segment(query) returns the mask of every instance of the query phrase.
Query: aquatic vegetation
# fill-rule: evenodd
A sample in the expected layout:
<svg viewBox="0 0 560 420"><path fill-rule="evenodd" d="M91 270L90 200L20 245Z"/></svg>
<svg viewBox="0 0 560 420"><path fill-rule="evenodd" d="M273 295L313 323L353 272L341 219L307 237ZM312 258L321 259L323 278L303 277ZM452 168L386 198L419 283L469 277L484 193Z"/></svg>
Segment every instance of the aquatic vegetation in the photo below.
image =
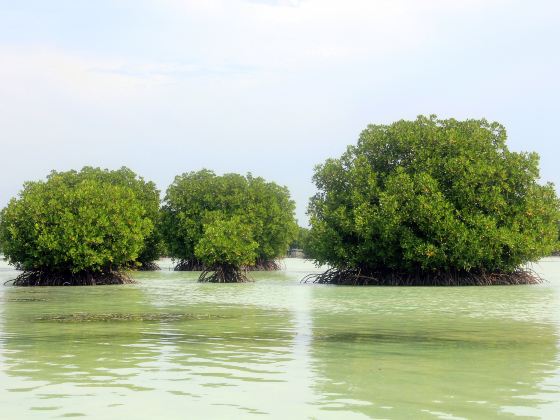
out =
<svg viewBox="0 0 560 420"><path fill-rule="evenodd" d="M89 271L76 272L54 271L46 269L41 270L27 270L14 279L6 281L6 284L11 284L17 286L77 286L100 285L132 284L136 282L125 273L114 270L105 270L97 272L87 272Z"/></svg>
<svg viewBox="0 0 560 420"><path fill-rule="evenodd" d="M541 277L532 270L524 268L509 272L499 272L489 273L472 271L468 272L453 271L408 273L404 271L388 270L380 270L370 273L364 273L359 269L346 269L332 268L320 274L310 273L301 280L305 283L349 285L371 285L394 286L462 286L538 284L542 281Z"/></svg>
<svg viewBox="0 0 560 420"><path fill-rule="evenodd" d="M245 271L277 271L283 269L282 261L277 259L267 260L261 260L257 259L256 263L252 265L244 266Z"/></svg>
<svg viewBox="0 0 560 420"><path fill-rule="evenodd" d="M310 247L317 262L334 268L316 277L307 277L305 281L340 284L435 285L474 285L536 283L540 280L531 272L523 269L522 265L550 254L557 246L557 222L559 218L559 202L552 184L539 185L539 160L537 154L510 152L506 145L506 130L502 125L481 120L439 120L434 116L420 117L414 121L399 121L389 125L370 125L361 134L356 146L350 146L339 159L330 159L316 169L314 181L319 191L311 200L309 210L311 224Z"/></svg>
<svg viewBox="0 0 560 420"><path fill-rule="evenodd" d="M134 264L131 268L136 268L146 271L159 270L159 266L154 262L164 254L163 242L159 226L161 213L160 212L160 192L156 187L154 182L145 180L127 167L123 167L117 170L111 170L89 167L84 167L80 172L76 172L76 175L84 178L89 177L93 177L104 182L108 182L114 185L120 185L132 189L145 210L145 217L150 219L154 227L151 232L144 240L144 244Z"/></svg>
<svg viewBox="0 0 560 420"><path fill-rule="evenodd" d="M37 321L51 322L70 323L92 322L135 321L140 322L161 321L170 322L174 321L193 320L222 319L227 317L223 315L205 314L177 313L73 313L71 314L51 314L38 316L34 319Z"/></svg>
<svg viewBox="0 0 560 420"><path fill-rule="evenodd" d="M250 227L242 222L238 216L228 220L217 220L205 226L203 236L195 248L195 256L208 268L200 275L199 282L215 282L219 283L230 282L244 282L248 280L242 268L254 262L258 245L253 239Z"/></svg>
<svg viewBox="0 0 560 420"><path fill-rule="evenodd" d="M0 214L0 238L7 260L25 271L11 283L22 286L118 284L133 282L121 270L134 265L145 246L145 239L152 234L154 226L143 200L139 198L134 189L121 182L109 181L110 175L98 169L85 168L81 171L51 172L46 181L27 182L17 198L13 198Z"/></svg>
<svg viewBox="0 0 560 420"><path fill-rule="evenodd" d="M207 169L177 176L167 191L162 211L162 230L170 256L179 261L176 270L204 270L209 268L196 254L195 250L205 233L206 226L217 220L228 220L234 217L250 229L252 239L257 245L253 259L243 263L254 269L278 269L275 259L285 255L289 245L296 233L297 227L294 216L295 205L286 188L252 175L226 174L220 177Z"/></svg>

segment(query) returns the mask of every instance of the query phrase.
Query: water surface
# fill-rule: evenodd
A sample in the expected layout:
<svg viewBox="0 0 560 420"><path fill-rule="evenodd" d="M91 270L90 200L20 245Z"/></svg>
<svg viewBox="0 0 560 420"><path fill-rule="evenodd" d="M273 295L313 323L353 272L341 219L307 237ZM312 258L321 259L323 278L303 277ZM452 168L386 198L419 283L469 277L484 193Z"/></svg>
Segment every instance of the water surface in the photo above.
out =
<svg viewBox="0 0 560 420"><path fill-rule="evenodd" d="M197 273L178 273L165 269L159 272L134 274L139 284L101 287L26 288L0 287L0 405L3 419L76 417L149 419L156 418L245 418L269 416L279 418L557 418L560 408L560 363L559 350L560 304L560 258L549 258L535 267L548 281L540 286L441 288L339 287L298 284L302 276L315 269L311 263L295 259L285 260L285 271L270 273L250 273L255 281L249 284L197 284ZM18 274L1 261L0 283Z"/></svg>

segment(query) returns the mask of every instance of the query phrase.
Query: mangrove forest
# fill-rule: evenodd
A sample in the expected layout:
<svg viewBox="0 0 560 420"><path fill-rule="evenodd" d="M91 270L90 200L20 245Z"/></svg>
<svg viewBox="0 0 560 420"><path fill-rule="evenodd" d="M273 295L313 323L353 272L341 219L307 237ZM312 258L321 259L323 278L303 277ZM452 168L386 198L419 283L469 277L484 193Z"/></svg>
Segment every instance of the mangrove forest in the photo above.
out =
<svg viewBox="0 0 560 420"><path fill-rule="evenodd" d="M552 184L539 183L539 157L534 153L511 152L506 145L506 130L502 125L484 120L442 120L432 115L386 125L369 125L341 157L317 165L313 179L318 191L309 202L310 229L299 227L294 215L295 205L287 188L257 176L229 173L218 175L207 169L177 175L162 200L154 182L146 181L126 167L116 170L85 167L81 171L51 172L44 181L28 182L0 213L0 247L9 263L24 271L12 282L15 286L116 284L130 282L127 270L158 270L156 260L164 255L173 259L176 271L200 271L200 282L243 282L249 280L248 270L279 270L279 260L294 248L328 270L305 277L304 282L350 285L485 285L538 283L539 279L526 265L558 250L559 201Z"/></svg>

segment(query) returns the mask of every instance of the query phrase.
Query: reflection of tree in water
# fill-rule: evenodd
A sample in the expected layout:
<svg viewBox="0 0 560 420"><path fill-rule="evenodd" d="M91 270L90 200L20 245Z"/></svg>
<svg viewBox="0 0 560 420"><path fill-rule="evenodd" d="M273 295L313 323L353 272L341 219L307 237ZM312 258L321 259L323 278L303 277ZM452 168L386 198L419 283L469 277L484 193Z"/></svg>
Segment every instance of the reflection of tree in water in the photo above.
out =
<svg viewBox="0 0 560 420"><path fill-rule="evenodd" d="M135 375L135 371L142 362L154 357L158 350L146 339L148 333L157 329L158 324L157 317L144 321L141 315L148 314L154 316L142 301L142 295L132 287L124 289L110 287L81 289L77 288L65 288L58 291L49 288L27 289L5 289L2 299L3 314L3 345L6 359L7 371L10 375L57 384L69 382L84 385L131 385L126 379Z"/></svg>
<svg viewBox="0 0 560 420"><path fill-rule="evenodd" d="M150 397L150 391L167 393L183 398L205 396L213 388L227 387L228 391L252 382L256 387L285 380L281 362L290 359L289 352L293 337L288 313L279 311L269 313L255 307L228 305L159 307L150 302L145 290L132 286L113 288L89 288L79 291L75 288L54 289L5 289L2 299L4 324L0 333L4 355L6 373L17 380L20 387L35 381L50 385L89 387L108 387L130 391L147 391L132 395L127 393L132 398Z"/></svg>
<svg viewBox="0 0 560 420"><path fill-rule="evenodd" d="M287 365L292 362L291 348L295 334L292 315L289 311L276 308L263 309L262 293L244 285L219 286L208 284L198 284L192 293L173 298L170 294L173 289L146 290L148 299L158 303L166 302L167 310L172 311L182 307L191 308L189 302L194 294L199 304L194 307L201 312L207 311L222 317L211 323L192 323L186 329L186 324L169 324L164 331L168 336L162 339L167 342L166 361L171 367L168 379L177 383L187 380L190 384L189 392L203 397L208 404L235 405L254 408L261 413L266 412L266 400L254 397L267 389L277 390L278 385L286 381ZM185 390L175 390L179 395Z"/></svg>
<svg viewBox="0 0 560 420"><path fill-rule="evenodd" d="M314 326L312 353L314 368L319 379L316 390L321 397L322 409L352 411L375 417L396 418L410 418L427 417L506 418L546 402L546 397L542 400L542 383L557 367L556 331L551 324L497 318L477 319L459 316L446 321L433 317L375 317L359 320L324 314L313 318Z"/></svg>

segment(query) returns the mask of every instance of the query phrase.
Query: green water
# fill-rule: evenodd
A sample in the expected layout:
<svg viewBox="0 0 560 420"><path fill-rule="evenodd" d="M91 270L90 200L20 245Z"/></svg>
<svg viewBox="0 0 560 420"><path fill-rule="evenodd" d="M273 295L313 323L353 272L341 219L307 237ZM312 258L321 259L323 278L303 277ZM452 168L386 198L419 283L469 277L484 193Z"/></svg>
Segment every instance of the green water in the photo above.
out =
<svg viewBox="0 0 560 420"><path fill-rule="evenodd" d="M299 285L298 280L314 266L301 260L286 260L286 271L271 273L252 273L255 283L234 285L197 284L195 273L156 272L136 274L137 285L75 288L0 288L0 410L2 419L71 417L153 419L278 417L296 418L558 418L560 411L560 259L550 258L536 267L549 282L541 286L466 288L360 288ZM18 274L2 262L0 266L0 282Z"/></svg>

